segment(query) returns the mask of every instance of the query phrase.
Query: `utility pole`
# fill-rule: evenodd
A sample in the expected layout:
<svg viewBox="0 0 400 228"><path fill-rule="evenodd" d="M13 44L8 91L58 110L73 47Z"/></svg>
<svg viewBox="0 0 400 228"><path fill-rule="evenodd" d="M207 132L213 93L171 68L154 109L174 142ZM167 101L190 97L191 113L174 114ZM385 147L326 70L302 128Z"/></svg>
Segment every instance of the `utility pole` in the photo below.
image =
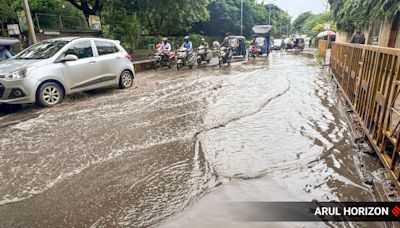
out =
<svg viewBox="0 0 400 228"><path fill-rule="evenodd" d="M241 37L243 34L243 0L241 0Z"/></svg>
<svg viewBox="0 0 400 228"><path fill-rule="evenodd" d="M30 10L28 0L22 0L23 6L25 12L26 20L27 18L28 28L30 44L34 44L37 43L36 35L34 29L34 27Z"/></svg>
<svg viewBox="0 0 400 228"><path fill-rule="evenodd" d="M326 12L328 12L330 7L329 0L326 0L325 6L326 8Z"/></svg>
<svg viewBox="0 0 400 228"><path fill-rule="evenodd" d="M270 2L269 7L269 25L271 25L271 10L272 2Z"/></svg>
<svg viewBox="0 0 400 228"><path fill-rule="evenodd" d="M287 24L287 35L289 38L289 24Z"/></svg>
<svg viewBox="0 0 400 228"><path fill-rule="evenodd" d="M269 25L271 25L271 17L272 9L272 5L274 1L275 0L269 0Z"/></svg>

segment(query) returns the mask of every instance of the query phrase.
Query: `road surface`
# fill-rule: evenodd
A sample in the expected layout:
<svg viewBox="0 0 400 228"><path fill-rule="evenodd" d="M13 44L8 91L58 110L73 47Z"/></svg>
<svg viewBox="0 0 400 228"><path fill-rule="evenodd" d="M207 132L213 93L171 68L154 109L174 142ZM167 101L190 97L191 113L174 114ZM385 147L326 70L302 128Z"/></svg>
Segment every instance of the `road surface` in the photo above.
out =
<svg viewBox="0 0 400 228"><path fill-rule="evenodd" d="M44 109L28 106L0 117L0 227L141 227L162 225L168 227L193 227L215 226L228 223L220 203L228 200L289 201L333 200L350 201L374 201L370 186L364 184L357 163L357 154L353 147L351 136L326 69L322 68L311 54L296 54L283 52L273 52L269 58L251 63L236 63L229 67L202 67L193 69L153 71L138 74L135 88L127 90L106 89L72 96L56 108ZM253 226L239 223L239 227Z"/></svg>

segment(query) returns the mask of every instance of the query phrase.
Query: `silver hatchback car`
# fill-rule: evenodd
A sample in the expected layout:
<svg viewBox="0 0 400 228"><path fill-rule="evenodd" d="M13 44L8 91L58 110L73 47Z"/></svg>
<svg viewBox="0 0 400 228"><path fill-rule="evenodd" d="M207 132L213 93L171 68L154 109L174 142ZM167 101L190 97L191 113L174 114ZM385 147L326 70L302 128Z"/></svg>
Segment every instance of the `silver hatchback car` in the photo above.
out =
<svg viewBox="0 0 400 228"><path fill-rule="evenodd" d="M66 38L59 38L43 41L28 48L12 58L5 61L0 61L0 103L16 104L35 103L45 107L50 107L60 103L65 95L115 85L122 89L132 87L135 74L134 67L128 54L121 46L118 41L96 38L85 38L70 37Z"/></svg>

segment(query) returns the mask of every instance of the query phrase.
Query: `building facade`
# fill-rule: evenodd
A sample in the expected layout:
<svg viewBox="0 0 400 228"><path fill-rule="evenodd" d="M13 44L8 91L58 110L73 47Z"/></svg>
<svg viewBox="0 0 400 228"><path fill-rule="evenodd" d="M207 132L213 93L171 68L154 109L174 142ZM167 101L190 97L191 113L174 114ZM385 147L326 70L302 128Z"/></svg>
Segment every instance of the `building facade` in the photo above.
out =
<svg viewBox="0 0 400 228"><path fill-rule="evenodd" d="M369 23L368 27L362 30L365 36L366 40L366 44L371 45L375 45L385 47L396 48L400 48L400 12L394 18L388 19L381 21L376 21ZM344 31L338 31L336 39L337 42L350 42L352 34Z"/></svg>

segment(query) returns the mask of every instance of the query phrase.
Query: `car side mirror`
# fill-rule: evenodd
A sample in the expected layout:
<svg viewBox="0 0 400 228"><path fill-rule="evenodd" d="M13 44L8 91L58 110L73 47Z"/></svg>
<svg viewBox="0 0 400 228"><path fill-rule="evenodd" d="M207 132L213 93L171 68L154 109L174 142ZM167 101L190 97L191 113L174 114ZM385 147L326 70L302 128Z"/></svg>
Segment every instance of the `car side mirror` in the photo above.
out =
<svg viewBox="0 0 400 228"><path fill-rule="evenodd" d="M60 62L64 62L63 63L71 61L77 61L78 59L78 57L77 56L72 54L69 54L67 55L63 58L62 58Z"/></svg>

